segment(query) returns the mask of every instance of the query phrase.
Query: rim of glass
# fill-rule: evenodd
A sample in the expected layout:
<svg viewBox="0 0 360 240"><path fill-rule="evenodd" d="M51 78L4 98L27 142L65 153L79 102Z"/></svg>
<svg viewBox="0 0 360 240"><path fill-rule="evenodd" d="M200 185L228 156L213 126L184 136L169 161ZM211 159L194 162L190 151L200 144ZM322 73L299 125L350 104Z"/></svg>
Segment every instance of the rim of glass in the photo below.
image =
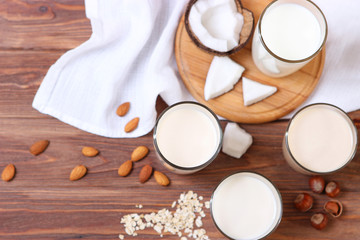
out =
<svg viewBox="0 0 360 240"><path fill-rule="evenodd" d="M296 164L298 166L302 169L313 174L317 174L321 175L330 174L338 171L342 169L348 165L356 155L358 142L358 136L357 129L353 121L345 111L338 107L332 104L326 103L314 103L303 107L296 112L289 121L285 134L285 143L286 149L289 154L291 158ZM318 106L318 105L322 105L334 108L335 109L347 119L349 123L349 125L352 129L354 134L354 149L352 153L349 157L349 158L344 165L337 169L331 171L325 172L318 172L307 168L301 165L296 159L291 152L288 140L288 133L292 122L299 113L306 109L311 107Z"/></svg>
<svg viewBox="0 0 360 240"><path fill-rule="evenodd" d="M218 118L214 112L211 109L204 105L197 102L191 101L181 101L167 107L159 116L155 124L153 132L153 141L156 152L160 155L161 159L171 166L172 167L176 169L187 171L191 171L204 168L212 162L217 156L220 151L222 145L223 137L223 132ZM185 167L179 166L169 161L161 152L158 146L157 141L157 130L158 124L163 115L171 109L179 105L183 105L184 104L193 104L203 108L209 112L210 114L214 119L217 124L214 127L219 129L219 141L218 146L211 158L202 164L197 166L191 167Z"/></svg>
<svg viewBox="0 0 360 240"><path fill-rule="evenodd" d="M317 55L322 49L325 45L328 33L328 27L326 18L321 9L313 2L309 0L303 0L307 2L308 2L314 6L320 13L323 18L325 26L325 33L324 38L321 44L316 52L315 52L311 55L305 58L297 60L291 60L283 58L279 56L269 49L264 40L261 33L261 23L264 15L267 10L275 3L282 0L275 0L271 2L271 3L267 5L261 14L259 18L259 21L257 26L261 43L268 52L270 54L275 58L281 61L289 63L299 63L307 61L311 59Z"/></svg>
<svg viewBox="0 0 360 240"><path fill-rule="evenodd" d="M233 176L234 175L242 173L248 173L252 174L257 175L268 181L271 186L275 189L280 201L280 210L279 217L276 223L271 231L270 231L265 235L258 239L263 239L267 237L273 233L276 230L280 223L282 219L283 211L283 203L280 191L279 190L274 184L271 180L262 174L252 171L239 171L234 173L233 173L223 178L217 185L213 191L211 196L210 203L210 211L212 219L216 227L223 235L229 239L233 240L237 240L232 238L222 231L221 229L216 222L213 215L213 211L212 209L214 194L220 185L227 179Z"/></svg>

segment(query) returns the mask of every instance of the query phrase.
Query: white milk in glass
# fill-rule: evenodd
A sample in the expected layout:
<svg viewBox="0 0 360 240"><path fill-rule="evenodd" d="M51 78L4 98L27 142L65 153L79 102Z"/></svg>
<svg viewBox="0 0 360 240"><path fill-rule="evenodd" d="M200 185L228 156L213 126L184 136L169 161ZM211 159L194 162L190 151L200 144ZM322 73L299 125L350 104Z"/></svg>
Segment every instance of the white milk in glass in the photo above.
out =
<svg viewBox="0 0 360 240"><path fill-rule="evenodd" d="M183 103L174 106L167 110L158 120L154 134L154 143L158 152L160 159L164 161L165 166L180 173L191 173L200 170L212 161L216 156L221 146L222 132L216 116L207 109L198 104L190 103Z"/></svg>
<svg viewBox="0 0 360 240"><path fill-rule="evenodd" d="M279 0L268 7L261 16L255 31L252 49L253 58L257 67L266 74L271 76L278 77L287 75L297 70L306 64L311 58L322 46L326 37L326 21L319 9L310 2L306 1L288 0Z"/></svg>
<svg viewBox="0 0 360 240"><path fill-rule="evenodd" d="M327 173L336 171L346 165L353 157L355 153L357 144L357 130L350 118L341 110L331 105L325 104L315 104L304 108L297 113L290 122L284 139L283 146L284 155L286 159L294 169L304 173Z"/></svg>
<svg viewBox="0 0 360 240"><path fill-rule="evenodd" d="M265 43L273 53L282 58L290 60L297 60L307 58L317 51L321 43L321 31L320 26L315 16L306 8L300 5L292 3L286 3L270 9L263 17L261 28L261 32Z"/></svg>
<svg viewBox="0 0 360 240"><path fill-rule="evenodd" d="M280 194L270 181L258 174L249 172L240 172L229 176L218 185L213 194L211 201L211 214L216 225L221 232L229 238L242 240L245 239L258 239L269 235L278 225L281 219L282 213L282 203Z"/></svg>

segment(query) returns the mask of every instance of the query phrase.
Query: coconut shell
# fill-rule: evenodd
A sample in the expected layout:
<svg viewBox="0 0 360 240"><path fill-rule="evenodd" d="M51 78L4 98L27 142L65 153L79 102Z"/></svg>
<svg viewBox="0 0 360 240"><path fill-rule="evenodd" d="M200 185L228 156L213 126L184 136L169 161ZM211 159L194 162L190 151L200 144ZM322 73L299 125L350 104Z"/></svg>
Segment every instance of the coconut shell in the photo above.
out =
<svg viewBox="0 0 360 240"><path fill-rule="evenodd" d="M212 49L202 44L201 42L192 30L190 25L189 20L190 11L192 7L198 0L190 0L186 8L185 13L184 22L185 28L189 36L196 46L208 53L218 56L228 56L237 52L245 46L249 41L254 31L255 22L253 12L245 8L244 9L240 0L234 0L236 4L239 13L243 14L244 19L244 23L241 31L238 45L232 49L226 52L223 52Z"/></svg>

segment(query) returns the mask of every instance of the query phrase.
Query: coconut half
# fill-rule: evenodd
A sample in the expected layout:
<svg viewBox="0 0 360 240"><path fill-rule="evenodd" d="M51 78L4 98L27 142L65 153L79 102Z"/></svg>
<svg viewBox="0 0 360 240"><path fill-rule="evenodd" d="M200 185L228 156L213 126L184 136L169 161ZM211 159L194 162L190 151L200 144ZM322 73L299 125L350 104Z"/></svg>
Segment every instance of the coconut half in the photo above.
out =
<svg viewBox="0 0 360 240"><path fill-rule="evenodd" d="M253 14L250 10L243 8L240 0L190 0L185 11L185 27L192 41L200 48L209 53L220 56L227 56L236 52L243 48L250 39L254 29L254 18Z"/></svg>

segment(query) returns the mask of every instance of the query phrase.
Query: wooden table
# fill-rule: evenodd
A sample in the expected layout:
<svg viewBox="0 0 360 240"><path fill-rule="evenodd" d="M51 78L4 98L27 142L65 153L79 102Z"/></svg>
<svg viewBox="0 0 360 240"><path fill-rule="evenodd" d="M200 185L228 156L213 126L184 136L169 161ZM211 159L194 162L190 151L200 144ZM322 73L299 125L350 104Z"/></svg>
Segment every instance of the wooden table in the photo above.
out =
<svg viewBox="0 0 360 240"><path fill-rule="evenodd" d="M90 23L85 16L83 0L66 1L24 0L1 0L0 8L0 169L9 163L15 164L17 171L16 177L10 182L0 181L0 239L117 239L120 233L124 234L124 229L120 222L122 215L130 213L146 213L170 207L171 203L179 197L180 193L192 190L208 199L217 183L227 175L237 171L246 170L256 171L271 179L280 190L283 200L284 211L281 223L276 231L267 239L360 239L360 157L358 153L351 164L340 172L324 178L338 181L342 187L342 194L339 198L346 208L340 219L332 219L326 229L321 232L310 227L309 219L312 213L322 210L322 206L328 198L324 195L315 195L315 206L310 212L300 213L293 206L293 200L299 192L309 192L308 177L295 172L286 164L281 151L281 144L287 121L277 121L259 125L241 124L244 129L253 135L254 143L248 151L240 160L231 158L222 153L218 157L210 166L196 174L183 176L173 174L162 167L156 158L152 144L152 134L134 139L110 139L86 133L49 116L41 114L31 107L33 98L47 70L63 53L87 40L91 33ZM117 170L121 163L128 160L133 149L139 145L147 145L151 150L147 158L138 163L129 177L122 178L117 175ZM170 177L172 184L168 187L159 186L153 178L144 184L139 183L138 174L143 164L150 164L155 168L164 172ZM32 156L28 150L30 144L41 139L48 139L51 143L44 153L36 157ZM203 220L208 236L212 239L225 239L211 221L210 212L206 210L207 215ZM69 174L72 168L79 164L85 164L89 170L88 174L81 180L74 182L69 181ZM81 155L81 148L86 145L94 146L102 152L96 158L87 158ZM126 239L159 239L158 234L151 228L134 237L126 236ZM360 126L360 110L350 114L358 129ZM157 111L165 109L166 105L160 98L157 104ZM163 239L180 239L176 236L165 235ZM136 208L137 203L144 205L142 209Z"/></svg>

